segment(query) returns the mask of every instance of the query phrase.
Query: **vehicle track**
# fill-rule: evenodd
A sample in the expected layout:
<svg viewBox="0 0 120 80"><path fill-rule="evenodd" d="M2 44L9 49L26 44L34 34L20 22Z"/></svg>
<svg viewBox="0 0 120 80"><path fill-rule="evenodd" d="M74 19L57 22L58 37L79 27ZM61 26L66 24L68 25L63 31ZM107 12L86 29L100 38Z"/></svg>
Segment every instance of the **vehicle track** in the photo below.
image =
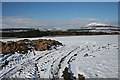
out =
<svg viewBox="0 0 120 80"><path fill-rule="evenodd" d="M61 57L62 56L58 57L57 59L53 61L53 63L51 64L51 70L50 70L52 75L52 78L58 79L60 76L59 76L59 71L60 71L61 67L64 62L66 63L68 63L71 59L72 58L72 55L75 55L76 54L75 51L77 51L78 50L78 51L82 51L84 49L82 48L84 45L81 46L81 47L77 45L74 48L71 46L74 49L68 52L67 52L67 55L65 55ZM55 67L52 66L56 65L56 68L57 70L54 70L55 69ZM69 60L67 62L65 62L65 59ZM55 63L60 62L57 65ZM70 59L68 56L71 55ZM63 54L65 54L64 52ZM58 60L58 59L60 59ZM71 48L70 48L71 49ZM80 49L80 50L79 50Z"/></svg>

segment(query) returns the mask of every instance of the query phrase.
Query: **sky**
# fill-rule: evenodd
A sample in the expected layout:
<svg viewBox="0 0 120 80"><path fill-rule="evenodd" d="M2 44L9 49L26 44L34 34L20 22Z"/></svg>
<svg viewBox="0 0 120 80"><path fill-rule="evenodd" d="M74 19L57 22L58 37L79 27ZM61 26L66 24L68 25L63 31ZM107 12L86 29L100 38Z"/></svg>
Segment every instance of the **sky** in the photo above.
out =
<svg viewBox="0 0 120 80"><path fill-rule="evenodd" d="M0 0L3 2L119 2L119 0L28 0L30 1L26 0Z"/></svg>
<svg viewBox="0 0 120 80"><path fill-rule="evenodd" d="M93 22L106 24L113 25L117 25L118 17L118 3L116 2L2 2L2 27L4 28L11 27L17 27L22 28L27 27L44 28L56 28L54 27L61 28L78 28L83 27L88 24Z"/></svg>

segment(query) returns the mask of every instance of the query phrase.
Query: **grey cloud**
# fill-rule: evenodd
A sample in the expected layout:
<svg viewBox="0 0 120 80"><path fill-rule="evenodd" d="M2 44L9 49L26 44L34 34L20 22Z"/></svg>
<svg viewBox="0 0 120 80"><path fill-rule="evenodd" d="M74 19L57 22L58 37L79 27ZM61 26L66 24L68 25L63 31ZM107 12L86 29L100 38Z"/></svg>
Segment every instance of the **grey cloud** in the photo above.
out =
<svg viewBox="0 0 120 80"><path fill-rule="evenodd" d="M3 17L2 20L2 27L5 28L53 28L57 27L66 29L71 28L78 28L83 27L90 23L95 22L103 23L108 24L112 24L110 25L116 24L116 21L103 20L105 21L93 18L77 18L69 20L42 20L34 19L23 17Z"/></svg>

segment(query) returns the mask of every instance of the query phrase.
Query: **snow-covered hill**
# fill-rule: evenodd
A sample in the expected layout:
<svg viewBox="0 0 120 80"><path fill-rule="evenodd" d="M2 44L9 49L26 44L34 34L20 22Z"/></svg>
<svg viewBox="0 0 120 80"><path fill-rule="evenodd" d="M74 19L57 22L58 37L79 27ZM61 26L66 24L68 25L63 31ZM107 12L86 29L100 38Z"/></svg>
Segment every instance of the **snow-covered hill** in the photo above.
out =
<svg viewBox="0 0 120 80"><path fill-rule="evenodd" d="M109 35L100 36L102 35L98 35L96 36L80 36L52 37L42 37L42 39L50 39L59 41L63 43L65 45L49 51L40 51L29 52L26 54L20 54L16 53L12 55L10 54L4 56L0 55L0 65L2 65L6 60L9 61L8 65L6 65L6 67L1 68L0 73L0 78L6 77L15 78L56 78L62 78L63 72L66 66L69 70L72 74L73 72L73 76L78 77L78 74L81 74L85 76L85 78L118 78L118 36L116 35ZM21 38L18 38L14 39L4 39L1 41L6 41L13 40L15 41L20 39ZM37 38L27 38L31 40L35 39L39 39ZM36 55L34 55L34 52L35 52Z"/></svg>
<svg viewBox="0 0 120 80"><path fill-rule="evenodd" d="M116 33L114 32L119 33L120 33L120 27L110 25L101 23L96 23L95 22L87 24L84 28L83 26L83 29L88 30L91 32L99 32L112 33Z"/></svg>
<svg viewBox="0 0 120 80"><path fill-rule="evenodd" d="M109 26L107 24L97 23L94 22L94 23L87 24L86 27L92 27L103 26Z"/></svg>

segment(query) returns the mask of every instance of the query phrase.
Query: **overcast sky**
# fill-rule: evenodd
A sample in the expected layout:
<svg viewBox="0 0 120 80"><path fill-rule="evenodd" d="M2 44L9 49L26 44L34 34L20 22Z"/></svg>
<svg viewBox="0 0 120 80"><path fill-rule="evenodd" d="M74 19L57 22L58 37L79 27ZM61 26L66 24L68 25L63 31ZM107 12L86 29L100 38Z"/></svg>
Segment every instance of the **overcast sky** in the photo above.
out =
<svg viewBox="0 0 120 80"><path fill-rule="evenodd" d="M11 27L22 28L26 27L45 28L52 28L56 27L61 28L78 28L83 27L88 24L94 22L106 24L113 25L117 25L118 19L118 3L116 2L2 2L2 27L5 28Z"/></svg>

